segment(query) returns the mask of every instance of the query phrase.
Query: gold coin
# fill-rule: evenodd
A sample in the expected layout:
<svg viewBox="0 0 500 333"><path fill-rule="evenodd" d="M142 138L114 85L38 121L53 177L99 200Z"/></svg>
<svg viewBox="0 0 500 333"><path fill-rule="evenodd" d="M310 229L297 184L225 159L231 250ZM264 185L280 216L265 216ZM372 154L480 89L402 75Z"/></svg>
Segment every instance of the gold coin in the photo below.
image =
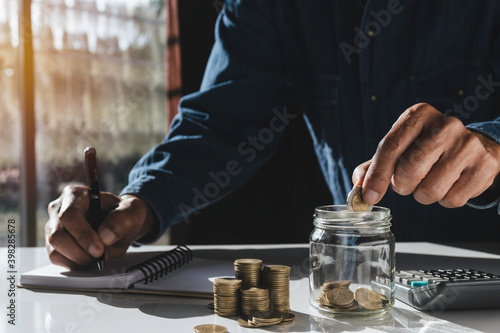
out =
<svg viewBox="0 0 500 333"><path fill-rule="evenodd" d="M350 290L346 288L336 288L330 290L326 293L326 297L327 299L330 303L331 304L335 306L341 306L339 307L349 306L353 303L354 299L354 293Z"/></svg>
<svg viewBox="0 0 500 333"><path fill-rule="evenodd" d="M255 287L253 287L246 289L242 289L240 290L242 295L267 295L269 294L269 290L267 289Z"/></svg>
<svg viewBox="0 0 500 333"><path fill-rule="evenodd" d="M370 289L364 288L358 288L355 293L355 300L358 302L359 306L368 310L377 310L382 308L382 300L377 292L374 291Z"/></svg>
<svg viewBox="0 0 500 333"><path fill-rule="evenodd" d="M340 280L338 281L330 281L326 282L322 285L321 290L320 296L317 302L320 306L328 308L337 311L341 312L345 312L355 310L359 307L355 299L355 295L349 288L351 281L347 280Z"/></svg>
<svg viewBox="0 0 500 333"><path fill-rule="evenodd" d="M270 273L274 272L279 273L288 273L291 271L291 267L283 265L268 265L263 268L264 273Z"/></svg>
<svg viewBox="0 0 500 333"><path fill-rule="evenodd" d="M235 260L235 264L240 264L238 265L244 264L242 265L249 264L262 264L262 260L258 259L248 258L244 258L242 259L237 259Z"/></svg>
<svg viewBox="0 0 500 333"><path fill-rule="evenodd" d="M241 318L237 320L238 324L238 325L246 328L253 328L256 327L248 322L248 321Z"/></svg>
<svg viewBox="0 0 500 333"><path fill-rule="evenodd" d="M216 278L214 281L214 285L220 286L224 286L233 287L241 285L242 281L240 279L232 278Z"/></svg>
<svg viewBox="0 0 500 333"><path fill-rule="evenodd" d="M223 326L219 325L211 324L202 324L204 325L199 325L194 327L194 332L197 333L227 333L227 328Z"/></svg>
<svg viewBox="0 0 500 333"><path fill-rule="evenodd" d="M372 210L373 206L365 202L362 196L362 190L361 186L356 186L355 185L348 195L347 199L347 203L346 205L348 210L352 212L368 212Z"/></svg>
<svg viewBox="0 0 500 333"><path fill-rule="evenodd" d="M275 321L279 318L281 322L282 317L283 319L283 314L278 312L264 311L252 311L249 315L248 319L250 320L264 322L268 322Z"/></svg>
<svg viewBox="0 0 500 333"><path fill-rule="evenodd" d="M256 327L260 327L269 326L275 325L281 323L282 319L281 317L277 317L279 318L270 319L266 319L252 318L254 319L248 322Z"/></svg>
<svg viewBox="0 0 500 333"><path fill-rule="evenodd" d="M295 314L291 313L284 313L283 316L282 320L280 324L281 325L285 325L293 323L293 322L295 318Z"/></svg>

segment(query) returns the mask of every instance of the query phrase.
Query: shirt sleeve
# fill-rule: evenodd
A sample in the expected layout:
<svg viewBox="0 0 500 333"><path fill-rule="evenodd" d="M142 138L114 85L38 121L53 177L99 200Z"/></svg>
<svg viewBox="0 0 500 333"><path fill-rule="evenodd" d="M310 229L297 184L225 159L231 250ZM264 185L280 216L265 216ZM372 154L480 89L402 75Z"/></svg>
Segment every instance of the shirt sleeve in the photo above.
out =
<svg viewBox="0 0 500 333"><path fill-rule="evenodd" d="M495 90L500 90L500 11L500 5L497 5L497 15L495 16L497 19L495 28L497 32L497 39L494 44L492 50L491 65L493 73L489 83L489 88ZM496 184L479 196L468 201L467 205L474 208L481 209L485 209L497 206L498 213L500 216L500 185ZM500 144L500 117L494 119L494 120L482 122L472 123L466 126L470 130L484 135L498 144ZM499 108L498 115L500 116L500 110Z"/></svg>
<svg viewBox="0 0 500 333"><path fill-rule="evenodd" d="M295 117L287 107L292 99L292 92L285 82L282 52L278 35L274 27L270 3L257 0L227 1L217 21L215 32L215 43L207 65L200 91L183 97L179 105L179 114L174 118L168 136L139 160L129 174L129 182L120 195L133 194L147 201L156 214L160 222L159 232L141 239L138 243L151 243L172 225L183 220L189 221L190 214L197 214L200 209L219 200L247 181L275 152L280 138L287 124Z"/></svg>
<svg viewBox="0 0 500 333"><path fill-rule="evenodd" d="M497 211L500 216L500 188L499 184L495 184L484 192L480 196L471 199L467 202L467 206L478 209L486 209L497 206ZM473 123L465 126L470 130L484 135L498 144L500 144L500 118L490 121ZM500 87L500 81L499 84Z"/></svg>

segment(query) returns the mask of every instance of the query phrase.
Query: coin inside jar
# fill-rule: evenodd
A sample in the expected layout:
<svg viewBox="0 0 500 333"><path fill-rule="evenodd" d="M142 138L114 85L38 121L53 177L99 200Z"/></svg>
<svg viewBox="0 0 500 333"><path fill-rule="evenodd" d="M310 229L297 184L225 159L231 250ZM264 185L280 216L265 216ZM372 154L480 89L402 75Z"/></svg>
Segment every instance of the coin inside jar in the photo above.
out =
<svg viewBox="0 0 500 333"><path fill-rule="evenodd" d="M373 207L374 206L365 202L362 196L362 190L361 186L355 186L353 188L348 195L347 199L347 203L346 205L348 210L354 212L368 212L372 210Z"/></svg>

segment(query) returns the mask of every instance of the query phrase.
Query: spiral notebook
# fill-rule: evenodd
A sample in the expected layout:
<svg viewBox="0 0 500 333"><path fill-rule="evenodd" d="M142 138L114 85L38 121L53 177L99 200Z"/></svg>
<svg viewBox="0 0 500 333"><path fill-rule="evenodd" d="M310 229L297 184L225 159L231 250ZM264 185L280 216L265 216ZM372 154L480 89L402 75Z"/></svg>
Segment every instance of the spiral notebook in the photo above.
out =
<svg viewBox="0 0 500 333"><path fill-rule="evenodd" d="M99 291L104 290L108 291L200 297L213 297L213 280L218 277L227 276L234 276L233 263L228 261L205 259L193 257L191 250L185 246L178 246L172 250L164 252L130 252L119 258L113 259L106 263L104 272L102 276L97 268L86 270L71 271L63 267L52 265L48 265L22 274L20 278L20 287L32 289L43 289L69 291Z"/></svg>

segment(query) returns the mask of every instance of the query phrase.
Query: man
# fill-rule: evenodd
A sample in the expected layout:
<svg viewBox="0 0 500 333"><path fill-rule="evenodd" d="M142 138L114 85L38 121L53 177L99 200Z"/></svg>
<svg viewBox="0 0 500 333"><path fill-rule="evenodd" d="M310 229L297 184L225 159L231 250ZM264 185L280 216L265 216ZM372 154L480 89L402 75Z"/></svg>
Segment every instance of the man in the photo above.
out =
<svg viewBox="0 0 500 333"><path fill-rule="evenodd" d="M49 207L50 219L46 226L47 246L52 263L72 268L88 265L105 251L107 258L122 255L132 242L151 243L172 225L188 217L190 213L225 196L248 180L274 153L284 128L296 116L289 112L292 101L298 101L311 134L320 165L336 204L343 204L352 183L362 185L364 198L368 203L389 206L398 219L393 222L401 234L423 229L428 234L456 234L466 227L471 240L481 234L498 232L500 222L495 210L483 211L468 207L452 210L467 204L476 208L498 207L499 193L494 182L500 170L500 4L496 1L414 1L254 0L233 0L226 3L216 26L216 40L200 91L182 98L180 109L165 140L142 158L130 173L129 184L119 197L108 194L102 195L103 207L110 212L96 234L84 219L89 200L84 187L69 187ZM386 193L390 184L395 193Z"/></svg>

